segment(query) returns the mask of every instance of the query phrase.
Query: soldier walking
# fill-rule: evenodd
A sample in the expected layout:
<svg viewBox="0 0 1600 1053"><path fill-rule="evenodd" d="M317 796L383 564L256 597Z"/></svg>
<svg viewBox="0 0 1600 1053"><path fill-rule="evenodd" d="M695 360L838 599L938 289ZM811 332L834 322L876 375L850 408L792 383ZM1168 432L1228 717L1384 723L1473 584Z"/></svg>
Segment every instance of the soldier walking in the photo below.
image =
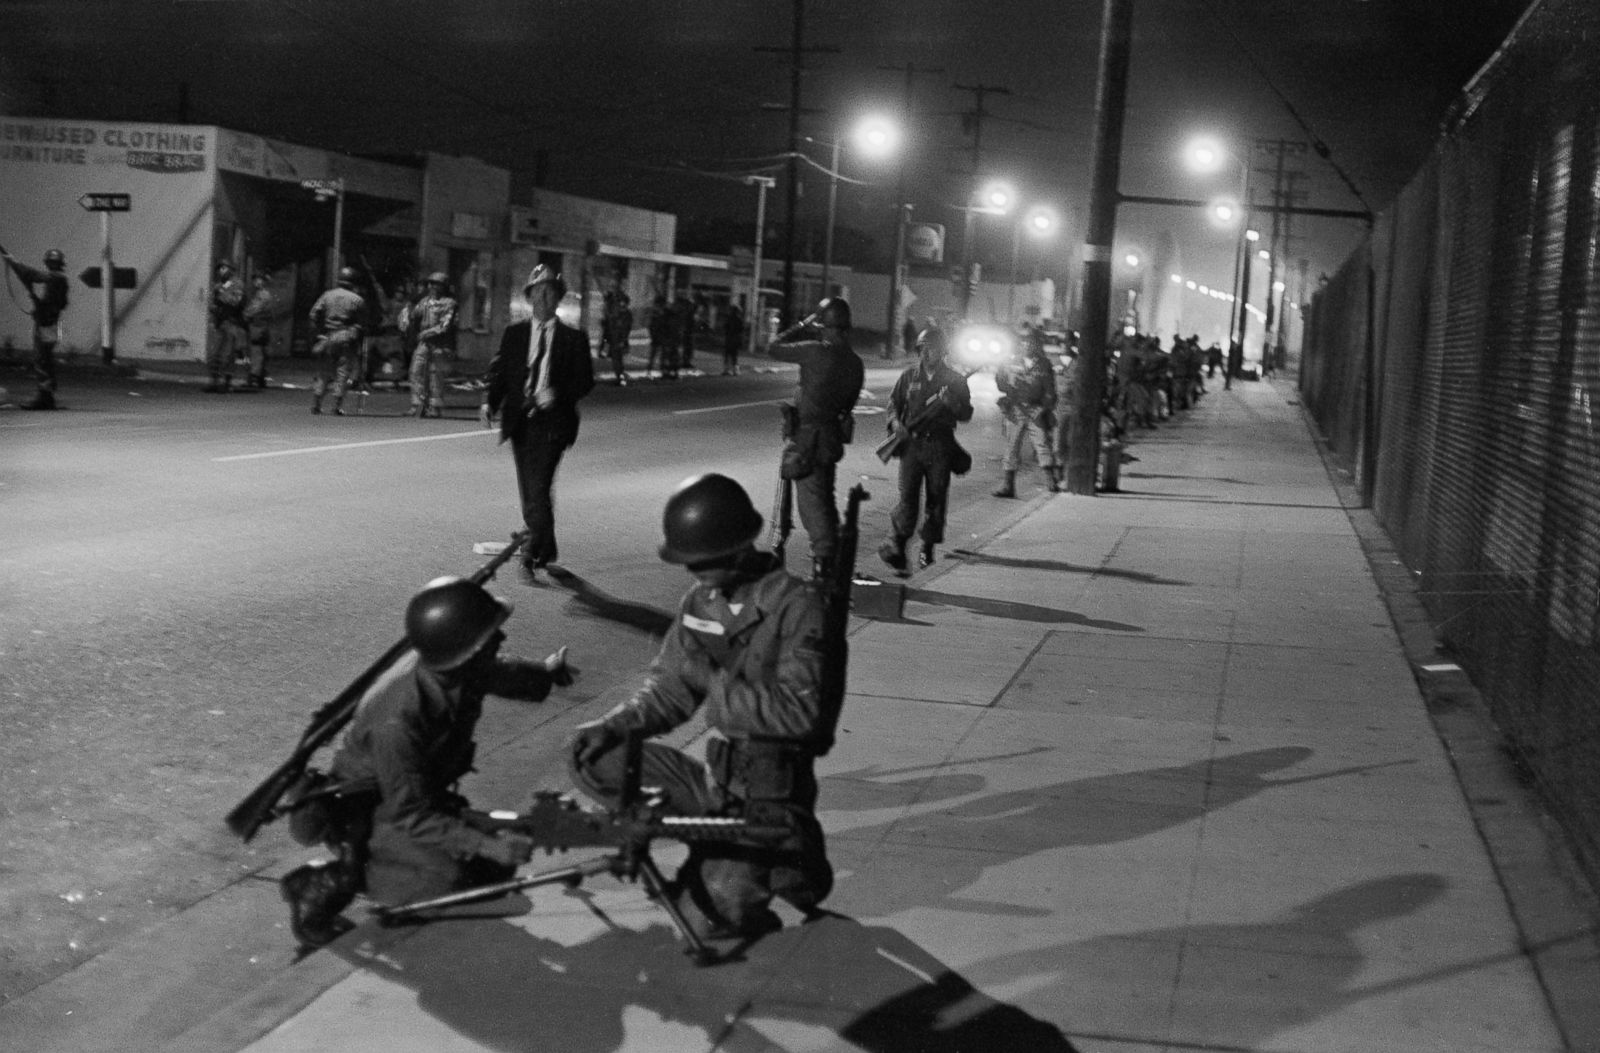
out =
<svg viewBox="0 0 1600 1053"><path fill-rule="evenodd" d="M34 397L19 407L26 410L53 410L57 408L55 397L57 382L55 351L60 339L59 319L68 305L69 285L65 272L64 254L58 249L47 250L43 258L44 270L21 263L0 247L0 254L22 282L32 302L33 334L33 357L31 368L37 387Z"/></svg>
<svg viewBox="0 0 1600 1053"><path fill-rule="evenodd" d="M1060 479L1053 445L1054 413L1057 397L1054 368L1043 348L1042 334L1030 328L1026 344L1020 357L1004 365L997 373L997 386L1000 392L1000 407L1011 432L1002 464L1004 481L992 495L1001 498L1016 498L1015 480L1024 444L1031 440L1039 466L1046 476L1048 490L1058 492Z"/></svg>
<svg viewBox="0 0 1600 1053"><path fill-rule="evenodd" d="M358 277L352 268L344 267L338 273L336 287L323 293L314 304L310 313L311 328L317 335L311 352L318 360L318 372L312 383L312 414L321 414L323 399L331 386L334 395L333 414L343 416L342 402L358 366L367 310L365 300L353 290Z"/></svg>
<svg viewBox="0 0 1600 1053"><path fill-rule="evenodd" d="M815 314L776 339L768 351L773 359L800 364L799 392L796 402L786 413L785 442L780 469L781 477L796 482L796 503L810 543L814 578L825 579L831 568L840 520L835 494L836 465L844 457L844 446L853 440L853 413L864 379L864 364L850 344L851 314L849 304L839 296L822 300ZM807 340L801 338L814 327L820 334Z"/></svg>
<svg viewBox="0 0 1600 1053"><path fill-rule="evenodd" d="M442 418L444 378L454 358L457 342L458 303L448 292L449 280L444 272L434 272L426 279L427 293L412 310L411 321L416 333L416 345L412 356L409 377L411 402L407 416Z"/></svg>
<svg viewBox="0 0 1600 1053"><path fill-rule="evenodd" d="M949 485L953 470L964 474L972 461L955 439L956 424L972 419L973 411L967 377L945 363L946 344L943 332L925 329L914 341L920 362L904 370L891 391L888 430L902 439L894 454L898 459L899 500L891 516L892 536L879 547L879 557L897 572L907 570L906 543L916 530L923 492L925 499L918 567L925 568L933 563L935 547L944 540Z"/></svg>

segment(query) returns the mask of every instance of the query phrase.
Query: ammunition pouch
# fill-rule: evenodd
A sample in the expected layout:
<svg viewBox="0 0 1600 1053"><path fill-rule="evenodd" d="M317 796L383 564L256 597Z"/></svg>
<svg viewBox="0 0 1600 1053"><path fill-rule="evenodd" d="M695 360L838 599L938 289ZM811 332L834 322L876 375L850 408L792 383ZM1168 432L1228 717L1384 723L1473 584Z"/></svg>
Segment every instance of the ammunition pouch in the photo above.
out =
<svg viewBox="0 0 1600 1053"><path fill-rule="evenodd" d="M814 776L811 771L812 753L795 743L752 740L733 740L715 737L707 745L707 762L714 782L734 797L746 802L746 808L759 805L799 803L808 785L814 785Z"/></svg>
<svg viewBox="0 0 1600 1053"><path fill-rule="evenodd" d="M814 429L806 429L801 435L801 439L788 438L781 454L779 475L783 480L793 481L802 479L812 474L816 467L816 442L817 434Z"/></svg>
<svg viewBox="0 0 1600 1053"><path fill-rule="evenodd" d="M952 437L951 442L950 462L951 472L957 476L964 476L973 468L973 460L971 454Z"/></svg>
<svg viewBox="0 0 1600 1053"><path fill-rule="evenodd" d="M288 827L290 835L297 843L307 846L326 844L332 846L365 842L370 834L372 812L379 800L375 788L338 782L331 775L314 768L306 768L285 793L281 807L288 812Z"/></svg>

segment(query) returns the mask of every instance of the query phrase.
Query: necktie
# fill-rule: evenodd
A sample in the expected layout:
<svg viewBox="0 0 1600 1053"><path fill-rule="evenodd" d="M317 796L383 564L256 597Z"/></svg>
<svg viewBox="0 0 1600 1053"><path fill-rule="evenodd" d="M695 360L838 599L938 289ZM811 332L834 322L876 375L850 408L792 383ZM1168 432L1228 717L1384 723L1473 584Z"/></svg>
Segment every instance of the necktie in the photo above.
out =
<svg viewBox="0 0 1600 1053"><path fill-rule="evenodd" d="M535 343L536 349L530 360L525 386L525 407L531 416L537 409L535 394L538 388L545 357L548 329L545 325L539 323L536 327L537 337Z"/></svg>

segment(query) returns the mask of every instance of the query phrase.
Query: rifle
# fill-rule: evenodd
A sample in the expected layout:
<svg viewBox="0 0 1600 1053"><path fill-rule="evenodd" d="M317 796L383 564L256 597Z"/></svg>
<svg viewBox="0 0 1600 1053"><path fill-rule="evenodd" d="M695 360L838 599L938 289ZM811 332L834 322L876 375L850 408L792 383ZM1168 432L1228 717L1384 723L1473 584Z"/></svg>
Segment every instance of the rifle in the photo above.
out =
<svg viewBox="0 0 1600 1053"><path fill-rule="evenodd" d="M792 481L784 478L780 470L774 501L771 528L771 549L781 565L784 561L787 541L794 529L793 511L794 507L794 491Z"/></svg>
<svg viewBox="0 0 1600 1053"><path fill-rule="evenodd" d="M337 735L352 719L360 702L384 672L411 649L410 641L402 637L333 699L315 712L292 754L226 814L225 823L232 832L248 843L264 825L285 813L279 806L280 799L303 775L313 754ZM469 580L481 585L491 579L499 568L513 557L528 540L526 530L514 533L508 546L472 574Z"/></svg>
<svg viewBox="0 0 1600 1053"><path fill-rule="evenodd" d="M825 755L832 747L846 692L848 663L848 628L859 535L860 504L871 496L859 482L849 492L829 578L826 583L823 643L822 691L825 734L817 755Z"/></svg>
<svg viewBox="0 0 1600 1053"><path fill-rule="evenodd" d="M620 881L642 881L649 897L663 908L686 943L685 951L699 966L713 963L715 955L688 922L666 888L667 881L650 854L651 843L662 836L690 844L715 842L774 847L792 835L786 827L754 824L742 818L672 816L664 813L665 797L659 789L640 787L643 736L631 733L626 742L623 783L616 808L603 812L584 809L566 795L548 791L538 792L530 809L523 814L467 812L462 817L484 832L510 830L527 837L550 853L585 846L601 846L615 849L607 855L575 865L498 882L398 906L371 909L385 926L417 917L422 912L492 898L535 887L559 883L575 889L584 878L607 872Z"/></svg>
<svg viewBox="0 0 1600 1053"><path fill-rule="evenodd" d="M940 408L942 395L947 388L941 387L927 398L911 415L907 421L895 422L891 434L874 450L881 462L886 463L894 457L899 455L910 438L913 429L919 426L932 416Z"/></svg>

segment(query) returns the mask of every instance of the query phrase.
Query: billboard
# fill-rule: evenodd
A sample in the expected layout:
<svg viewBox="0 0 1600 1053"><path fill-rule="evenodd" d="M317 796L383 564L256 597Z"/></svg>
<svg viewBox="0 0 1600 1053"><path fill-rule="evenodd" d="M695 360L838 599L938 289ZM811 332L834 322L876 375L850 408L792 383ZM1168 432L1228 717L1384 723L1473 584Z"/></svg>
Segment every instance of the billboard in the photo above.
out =
<svg viewBox="0 0 1600 1053"><path fill-rule="evenodd" d="M108 217L114 263L138 271L138 287L117 293L115 304L115 346L119 354L137 358L196 358L204 356L217 129L201 126L0 117L0 186L6 208L0 214L0 241L17 259L38 267L45 251L54 247L66 254L71 300L62 320L62 352L86 353L100 346L101 293L87 288L77 276L102 258L102 216ZM32 327L24 294L0 298L0 342L22 351L31 347ZM128 194L130 209L124 213L91 213L79 201L87 195Z"/></svg>
<svg viewBox="0 0 1600 1053"><path fill-rule="evenodd" d="M938 265L944 263L945 229L942 224L917 222L907 224L905 232L905 249L908 261L914 264L931 264Z"/></svg>

